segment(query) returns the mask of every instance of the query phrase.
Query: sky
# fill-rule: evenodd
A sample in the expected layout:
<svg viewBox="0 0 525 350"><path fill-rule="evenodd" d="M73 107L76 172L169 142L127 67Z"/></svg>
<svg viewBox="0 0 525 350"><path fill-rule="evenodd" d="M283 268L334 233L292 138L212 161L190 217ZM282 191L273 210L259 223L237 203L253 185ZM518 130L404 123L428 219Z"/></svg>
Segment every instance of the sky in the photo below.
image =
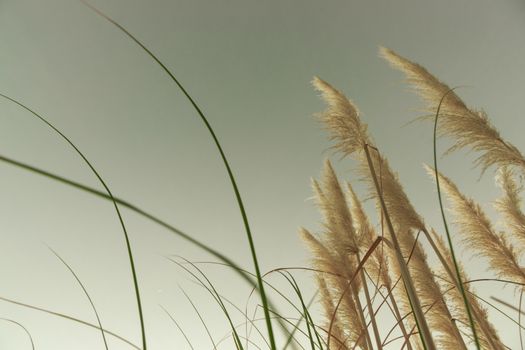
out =
<svg viewBox="0 0 525 350"><path fill-rule="evenodd" d="M319 176L324 159L331 158L342 180L357 181L350 161L331 155L326 133L312 115L325 107L309 82L315 74L339 88L358 105L375 141L399 176L411 200L430 225L442 230L434 187L421 165L432 162L432 125L424 123L405 125L419 115L422 104L403 81L403 76L378 57L378 46L386 46L423 65L450 86L463 86L457 92L471 106L484 109L505 138L523 150L525 65L525 3L519 0L401 1L219 0L95 0L91 3L123 25L161 59L195 99L209 119L229 159L247 208L262 271L289 266L309 266L308 253L296 234L301 225L313 231L320 230L320 217L311 198L310 178ZM204 125L181 91L143 51L120 31L76 0L0 0L0 92L19 100L47 118L82 150L114 193L224 253L249 270L253 267L235 198L221 159ZM43 307L95 323L94 315L74 278L46 246L58 252L78 274L95 302L105 327L140 345L140 332L124 238L111 203L7 164L0 164L0 237L0 296ZM128 210L122 209L135 257L145 312L148 343L151 349L185 348L184 338L160 306L169 311L188 335L197 350L212 348L205 332L181 288L199 305L217 339L229 334L227 324L216 304L182 269L165 258L177 255L196 262L214 261L209 254ZM70 147L42 123L17 106L0 100L0 154L44 169L101 190L100 183ZM32 333L37 349L103 349L100 333L69 321L0 302L0 317L18 321ZM498 193L490 170L483 177L470 165L475 156L462 153L440 159L441 169L490 211L490 202ZM243 308L251 289L226 268L205 263L201 266L222 293ZM0 349L31 348L22 330L7 322L0 327ZM518 347L516 325L491 312L510 348ZM480 283L476 290L483 296L499 295L515 301L512 288ZM487 276L486 265L462 251L472 276ZM307 296L315 292L311 274L296 272ZM111 350L130 349L124 343L110 339ZM280 277L273 273L268 280L288 289Z"/></svg>

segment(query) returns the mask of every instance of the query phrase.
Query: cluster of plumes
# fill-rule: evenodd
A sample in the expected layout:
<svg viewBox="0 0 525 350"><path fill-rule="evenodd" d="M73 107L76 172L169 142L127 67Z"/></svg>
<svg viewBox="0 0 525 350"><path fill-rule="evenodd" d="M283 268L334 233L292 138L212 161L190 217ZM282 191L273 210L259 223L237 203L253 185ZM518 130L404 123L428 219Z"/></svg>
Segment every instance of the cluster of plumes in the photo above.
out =
<svg viewBox="0 0 525 350"><path fill-rule="evenodd" d="M503 139L498 131L490 122L484 112L468 108L455 92L432 75L423 67L404 58L390 50L381 48L381 55L395 67L404 72L409 82L426 102L428 112L435 113L440 105L438 130L441 135L451 137L454 143L447 153L464 147L479 153L475 162L484 171L491 166L496 166L498 173L497 179L505 195L495 203L495 207L502 215L505 225L513 237L525 244L525 217L521 210L520 187L515 180L513 168L525 171L525 159L519 150L509 142ZM439 175L452 206L451 211L456 219L456 223L466 245L474 250L476 254L487 257L491 267L498 275L520 283L525 283L523 269L519 264L519 255L504 233L496 232L491 222L479 205L462 194L449 178ZM433 176L434 170L430 169L429 173Z"/></svg>
<svg viewBox="0 0 525 350"><path fill-rule="evenodd" d="M333 150L357 161L359 178L367 183L369 198L374 199L381 218L387 215L392 224L391 235L395 235L401 254L408 267L410 283L413 283L425 320L431 331L433 349L465 349L471 337L466 309L454 270L450 252L439 237L428 232L423 219L413 207L405 193L396 173L374 145L355 105L339 91L323 80L314 77L313 84L327 104L327 109L318 115L333 142ZM344 340L334 347L372 349L371 332L366 325L365 310L359 302L359 295L366 294L368 315L373 325L374 319L367 287L384 288L403 336L417 330L411 312L414 306L401 282L396 289L393 282L401 278L407 284L407 278L402 274L400 261L391 244L381 245L372 253L361 271L356 271L359 262L377 238L376 228L370 222L357 195L350 184L345 195L331 165L327 161L321 184L313 180L313 188L324 219L324 232L318 238L303 229L301 235L310 247L313 255L315 268L320 271L317 278L322 302L327 321L325 330L331 330L331 337ZM525 159L516 147L502 139L498 131L492 126L484 112L468 108L455 92L437 79L421 66L405 59L390 50L381 49L381 55L407 75L408 80L427 103L428 112L435 114L440 107L438 130L440 134L451 137L454 143L449 152L465 147L479 153L476 163L485 171L490 165L498 168L498 182L504 194L495 204L495 208L502 214L507 228L521 243L525 243L525 216L521 210L520 188L513 169L525 170ZM496 231L481 207L461 193L452 181L440 173L439 178L442 189L447 195L457 228L463 244L488 260L491 268L499 277L519 283L525 283L525 271L519 264L519 256L524 250L517 251L503 233ZM466 286L467 296L482 349L505 349L494 327L488 320L487 312L473 295L470 286ZM429 266L426 254L417 238L420 232L437 244L432 245L443 266L434 270ZM422 348L419 337L411 336L407 349ZM374 331L379 350L386 333ZM461 267L461 281L467 279ZM354 281L350 289L346 287L350 280ZM435 175L434 169L428 168L430 174ZM368 280L363 277L364 272L370 276ZM380 204L380 200L384 202L385 212ZM469 337L463 337L460 329ZM379 184L372 179L375 175ZM347 295L341 296L348 289Z"/></svg>
<svg viewBox="0 0 525 350"><path fill-rule="evenodd" d="M423 220L413 207L403 189L397 175L392 170L387 161L373 145L366 131L368 127L360 120L358 109L339 91L317 77L314 81L315 87L322 92L322 96L328 105L328 109L318 116L324 123L336 146L332 147L346 156L350 156L358 161L360 177L368 184L370 197L379 200L379 195L372 180L371 170L365 156L364 147L369 147L372 163L381 184L381 195L388 209L388 214L393 223L402 254L406 258L410 257L408 267L422 306L426 306L429 325L436 331L436 344L443 349L461 349L466 347L456 326L451 320L451 315L442 296L438 284L435 280L422 247L416 240L415 232L426 230ZM401 308L405 314L409 314L411 310L411 303L401 283L395 292ZM387 251L386 255L379 258L374 255L373 261L382 261L385 266L386 256L395 261L392 251ZM392 263L393 276L401 275L399 264ZM354 211L359 215L357 198L353 195L352 200ZM415 328L415 321L411 315L407 318L410 329ZM390 282L383 276L385 285L390 293L392 287ZM368 235L368 247L373 239ZM417 340L412 341L417 344Z"/></svg>
<svg viewBox="0 0 525 350"><path fill-rule="evenodd" d="M332 342L336 343L336 347L351 348L356 344L366 350L370 345L367 339L366 323L359 297L359 293L362 286L361 280L356 278L357 272L359 243L361 238L354 229L352 217L343 192L330 163L326 161L321 184L313 179L312 183L317 203L323 215L324 233L318 238L313 235L305 229L300 230L301 236L312 252L314 257L314 266L319 271L318 280L326 317L325 330L334 330Z"/></svg>

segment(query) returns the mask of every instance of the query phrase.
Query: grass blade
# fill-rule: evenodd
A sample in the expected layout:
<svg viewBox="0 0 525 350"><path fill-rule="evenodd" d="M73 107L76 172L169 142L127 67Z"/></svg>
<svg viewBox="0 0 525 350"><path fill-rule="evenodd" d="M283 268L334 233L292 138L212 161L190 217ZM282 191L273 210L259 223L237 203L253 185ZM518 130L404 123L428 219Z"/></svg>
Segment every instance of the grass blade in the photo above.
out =
<svg viewBox="0 0 525 350"><path fill-rule="evenodd" d="M204 327L207 334L213 346L213 349L216 350L217 346L215 342L207 325L198 309L195 305L191 298L189 296L183 289L179 287L182 292L185 296L198 316L201 322Z"/></svg>
<svg viewBox="0 0 525 350"><path fill-rule="evenodd" d="M445 97L450 93L454 91L455 87L447 91L442 97L437 108L435 118L433 133L433 154L435 177L440 209L450 251L456 274L457 281L466 309L475 344L478 350L481 349L472 313L471 307L466 294L463 284L460 271L456 257L451 237L449 230L442 200L442 198L439 177L437 155L437 136L438 120L441 107Z"/></svg>
<svg viewBox="0 0 525 350"><path fill-rule="evenodd" d="M20 323L14 320L6 318L0 318L0 320L14 324L21 328L27 335L29 339L31 344L32 350L35 350L35 346L31 333L27 330L25 326L24 326Z"/></svg>
<svg viewBox="0 0 525 350"><path fill-rule="evenodd" d="M256 253L255 246L246 211L232 170L216 134L208 120L200 108L195 101L171 71L161 62L159 58L155 55L140 41L126 29L114 20L84 0L79 0L84 4L106 20L115 26L145 51L162 69L180 89L196 111L210 134L216 146L228 174L231 184L233 188L242 218L249 244L251 254L257 278L257 282L264 311L268 334L272 350L276 350L276 346L269 311L269 307L265 292L258 261Z"/></svg>
<svg viewBox="0 0 525 350"><path fill-rule="evenodd" d="M74 143L57 128L42 116L19 101L8 96L0 93L0 96L9 101L17 105L30 113L49 127L55 132L72 147L90 169L99 181L111 199L122 229L124 234L128 256L132 274L134 287L138 310L140 323L143 347L143 350L147 350L146 339L142 306L134 261L130 241L124 222L117 204L108 186L94 167Z"/></svg>
<svg viewBox="0 0 525 350"><path fill-rule="evenodd" d="M252 286L256 286L256 282L246 273L240 267L240 266L224 255L216 250L192 237L188 234L159 218L151 214L137 206L125 200L118 197L112 197L117 204L130 210L159 225L200 248L219 259L232 268L248 283ZM106 193L98 190L91 187L39 168L33 166L10 158L0 154L0 160L6 163L14 166L43 176L104 199L112 201L112 198Z"/></svg>
<svg viewBox="0 0 525 350"><path fill-rule="evenodd" d="M64 264L74 277L82 289L90 304L93 310L97 320L98 325L100 329L105 348L108 350L108 345L100 318L96 308L89 294L80 279L74 271L66 261L54 250L50 247L48 245L48 249Z"/></svg>
<svg viewBox="0 0 525 350"><path fill-rule="evenodd" d="M312 331L310 325L311 318L309 314L308 308L304 301L303 297L298 284L295 279L291 273L287 271L287 274L280 272L281 274L290 284L299 298L303 311L300 316L299 320L296 324L296 326L287 341L282 350L285 350L293 338L293 334L295 333L295 329L298 329L300 324L303 319L307 320L306 321L308 336L312 350L315 350L316 346L314 342L313 334L310 332ZM320 341L317 333L317 340ZM314 331L315 329L315 325L313 325Z"/></svg>
<svg viewBox="0 0 525 350"><path fill-rule="evenodd" d="M8 303L20 306L26 308L38 311L74 322L98 330L100 330L99 326L93 324L71 316L50 310L43 308L24 303L0 296L0 300L4 301ZM121 341L127 344L133 348L137 350L142 350L140 347L134 344L130 341L119 335L113 332L106 329L103 329L104 332Z"/></svg>
<svg viewBox="0 0 525 350"><path fill-rule="evenodd" d="M189 264L198 272L202 278L188 268L182 264L170 258L166 258L170 261L176 264L187 272L197 280L201 286L202 286L210 293L222 310L229 323L233 333L234 333L234 340L238 349L243 350L242 344L238 335L235 327L228 311L222 300L223 299L217 291L211 282L208 278L197 266L186 259L182 258L185 262ZM207 282L205 283L203 282L202 277Z"/></svg>
<svg viewBox="0 0 525 350"><path fill-rule="evenodd" d="M189 346L192 350L195 350L191 342L182 328L179 324L169 312L161 305L159 305L172 321L181 333L185 339Z"/></svg>

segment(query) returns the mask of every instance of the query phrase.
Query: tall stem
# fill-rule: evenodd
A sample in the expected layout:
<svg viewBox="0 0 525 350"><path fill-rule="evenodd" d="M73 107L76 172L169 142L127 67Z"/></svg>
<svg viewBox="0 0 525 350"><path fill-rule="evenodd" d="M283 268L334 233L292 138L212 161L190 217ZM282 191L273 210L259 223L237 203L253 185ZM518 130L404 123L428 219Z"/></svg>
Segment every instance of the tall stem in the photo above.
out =
<svg viewBox="0 0 525 350"><path fill-rule="evenodd" d="M372 304L368 287L365 274L363 268L360 272L360 276L362 281L363 287L364 292L368 310L371 318L371 322L377 347L378 350L382 350L382 345L379 332L376 321L375 316L374 310ZM360 260L360 256L357 252L357 259Z"/></svg>
<svg viewBox="0 0 525 350"><path fill-rule="evenodd" d="M379 182L374 168L369 149L367 144L365 144L364 149L369 167L384 215L394 248L395 255L401 272L403 283L405 287L412 311L415 317L416 325L419 331L419 335L425 349L428 350L436 350L436 348L432 338L431 333L423 313L421 305L415 289L414 284L402 255L400 246L396 236L394 228L389 216L386 204L380 190Z"/></svg>
<svg viewBox="0 0 525 350"><path fill-rule="evenodd" d="M394 311L396 317L396 321L398 321L402 333L405 339L405 342L407 345L408 350L412 350L412 346L409 340L409 335L408 335L405 327L396 301L392 293L393 292L389 290L389 291L388 295Z"/></svg>
<svg viewBox="0 0 525 350"><path fill-rule="evenodd" d="M441 195L437 157L437 132L438 120L441 107L444 100L447 95L452 92L455 88L451 88L442 97L437 108L434 125L433 136L433 152L435 176L440 209L441 215L445 230L453 264L456 272L457 285L459 289L463 299L472 331L475 344L478 350L482 349L481 348L473 318L471 307L464 289L458 263L456 258L452 241L447 222Z"/></svg>

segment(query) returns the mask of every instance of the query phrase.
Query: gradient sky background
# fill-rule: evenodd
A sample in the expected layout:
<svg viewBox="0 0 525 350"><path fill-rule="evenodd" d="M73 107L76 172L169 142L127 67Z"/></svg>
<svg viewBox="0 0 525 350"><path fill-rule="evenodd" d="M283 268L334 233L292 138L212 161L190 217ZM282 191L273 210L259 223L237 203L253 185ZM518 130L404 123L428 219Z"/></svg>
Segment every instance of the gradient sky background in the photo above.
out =
<svg viewBox="0 0 525 350"><path fill-rule="evenodd" d="M524 150L525 8L523 1L425 1L407 0L397 1L229 0L221 1L187 0L95 0L91 2L122 24L147 45L173 71L208 116L229 157L245 201L263 271L282 266L307 266L309 256L297 236L298 226L318 230L320 217L311 199L310 178L318 175L330 144L312 114L325 108L309 83L315 74L337 86L358 104L376 142L397 170L410 198L430 224L441 230L434 188L420 164L432 161L431 125L423 123L402 126L418 115L419 99L409 92L401 74L377 57L378 45L384 45L423 65L450 86L467 85L458 92L470 105L484 109L505 138ZM75 0L0 0L0 91L18 99L45 116L73 140L94 164L115 194L155 214L228 255L250 270L252 265L240 217L226 173L208 133L187 100L159 67L122 33ZM0 164L0 233L0 295L95 322L91 309L71 275L44 245L51 245L74 268L92 295L106 327L139 344L140 333L123 235L110 203L8 165ZM163 256L177 254L194 261L212 261L209 255L129 211L123 210L136 257L151 349L185 348L184 340L158 304L167 308L186 331L197 349L211 348L199 321L177 286L182 286L201 307L217 340L228 333L226 321L206 293ZM65 143L28 113L5 101L0 102L0 153L93 186L101 188L90 171ZM103 348L99 333L80 325L0 302L0 317L15 319L31 330L38 350ZM497 194L491 170L478 182L479 170L471 170L472 155L457 154L443 159L440 166L465 192L488 204ZM223 267L204 267L219 290L243 307L250 289ZM29 345L21 330L7 323L0 327L0 349L29 349ZM517 326L491 313L512 350L518 348ZM512 288L485 284L476 286L482 296L499 295L513 301ZM342 178L352 179L351 162L334 160ZM488 276L481 261L470 261L472 277ZM297 273L307 296L314 292L309 274ZM130 348L111 340L111 350Z"/></svg>

